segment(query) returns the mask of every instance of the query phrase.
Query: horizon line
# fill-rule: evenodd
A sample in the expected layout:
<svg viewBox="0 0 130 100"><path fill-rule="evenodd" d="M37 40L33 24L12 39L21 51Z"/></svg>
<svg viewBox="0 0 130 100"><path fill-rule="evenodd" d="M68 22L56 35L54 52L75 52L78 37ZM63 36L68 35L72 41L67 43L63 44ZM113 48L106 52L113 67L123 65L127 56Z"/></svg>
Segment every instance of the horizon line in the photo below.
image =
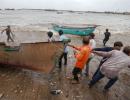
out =
<svg viewBox="0 0 130 100"><path fill-rule="evenodd" d="M93 12L98 13L130 13L130 11L108 11L110 10L106 11L102 11L88 10L84 11L86 10L73 10L61 9L62 10L58 9L55 9L51 8L53 9L47 8L0 8L0 10L39 10L52 11L66 11L79 12L91 12L95 13Z"/></svg>

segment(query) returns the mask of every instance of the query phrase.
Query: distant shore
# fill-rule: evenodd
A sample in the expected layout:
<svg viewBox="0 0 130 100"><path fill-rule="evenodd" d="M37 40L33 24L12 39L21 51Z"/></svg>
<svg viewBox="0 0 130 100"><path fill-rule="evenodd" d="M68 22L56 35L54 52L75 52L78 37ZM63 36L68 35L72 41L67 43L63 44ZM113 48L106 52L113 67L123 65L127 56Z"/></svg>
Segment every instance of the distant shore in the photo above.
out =
<svg viewBox="0 0 130 100"><path fill-rule="evenodd" d="M0 9L1 10L41 10L46 11L59 12L65 12L78 13L98 13L111 14L119 14L126 15L130 15L130 12L120 12L116 11L118 12L114 11L106 11L102 12L98 11L81 11L67 10L63 10L49 9L30 9L24 8L20 9L10 8L6 8L4 9Z"/></svg>

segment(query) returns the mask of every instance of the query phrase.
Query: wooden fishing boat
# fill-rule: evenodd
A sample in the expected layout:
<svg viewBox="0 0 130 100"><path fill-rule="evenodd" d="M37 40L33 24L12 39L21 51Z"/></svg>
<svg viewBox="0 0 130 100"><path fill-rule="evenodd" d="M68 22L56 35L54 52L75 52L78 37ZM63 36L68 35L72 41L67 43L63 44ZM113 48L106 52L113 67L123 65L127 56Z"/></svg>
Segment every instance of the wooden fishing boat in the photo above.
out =
<svg viewBox="0 0 130 100"><path fill-rule="evenodd" d="M15 47L9 47L4 44L5 43L0 43L0 66L5 65L14 67L23 68L39 71L41 71L47 73L51 72L51 71L55 66L60 54L63 52L64 45L62 44L64 43L58 42L49 43L47 42L41 42L37 43L24 43L19 46Z"/></svg>
<svg viewBox="0 0 130 100"><path fill-rule="evenodd" d="M78 27L74 26L76 27L70 26L65 26L53 24L53 29L58 32L60 30L62 30L64 33L65 34L77 35L81 36L85 36L89 35L94 32L94 31L97 26L96 25L84 27Z"/></svg>

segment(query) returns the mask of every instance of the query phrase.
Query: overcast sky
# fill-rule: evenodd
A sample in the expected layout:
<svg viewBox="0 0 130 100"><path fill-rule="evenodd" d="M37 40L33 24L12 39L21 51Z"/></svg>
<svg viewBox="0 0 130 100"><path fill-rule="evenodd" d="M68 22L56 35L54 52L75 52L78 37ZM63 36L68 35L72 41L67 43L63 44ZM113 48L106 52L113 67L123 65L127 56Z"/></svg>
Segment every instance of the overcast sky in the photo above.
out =
<svg viewBox="0 0 130 100"><path fill-rule="evenodd" d="M75 10L92 11L130 11L130 0L0 0L0 8L32 8L36 9L34 8L41 9L53 9L70 10Z"/></svg>

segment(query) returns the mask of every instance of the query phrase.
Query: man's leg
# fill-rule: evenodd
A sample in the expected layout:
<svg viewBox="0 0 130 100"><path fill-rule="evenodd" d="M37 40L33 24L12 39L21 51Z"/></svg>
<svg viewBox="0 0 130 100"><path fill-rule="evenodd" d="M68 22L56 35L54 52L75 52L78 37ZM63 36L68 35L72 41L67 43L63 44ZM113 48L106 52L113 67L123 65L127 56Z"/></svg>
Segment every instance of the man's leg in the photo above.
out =
<svg viewBox="0 0 130 100"><path fill-rule="evenodd" d="M10 35L8 36L11 41L14 42L14 41Z"/></svg>
<svg viewBox="0 0 130 100"><path fill-rule="evenodd" d="M104 44L105 47L107 42L107 41L105 39Z"/></svg>
<svg viewBox="0 0 130 100"><path fill-rule="evenodd" d="M77 81L78 82L79 82L78 73L82 72L81 71L81 69L75 67L72 72L74 77L73 79Z"/></svg>
<svg viewBox="0 0 130 100"><path fill-rule="evenodd" d="M100 69L101 66L106 60L103 61L101 60L99 65L95 73L93 74L92 78L93 80L93 78L97 73Z"/></svg>
<svg viewBox="0 0 130 100"><path fill-rule="evenodd" d="M9 42L9 38L10 39L8 34L7 37L7 42Z"/></svg>
<svg viewBox="0 0 130 100"><path fill-rule="evenodd" d="M118 77L112 79L110 79L106 85L105 84L104 90L108 90L118 79Z"/></svg>
<svg viewBox="0 0 130 100"><path fill-rule="evenodd" d="M105 46L107 42L109 39L110 38L106 38L104 42L104 46Z"/></svg>
<svg viewBox="0 0 130 100"><path fill-rule="evenodd" d="M92 58L89 58L86 64L85 73L86 76L90 75L89 74L89 64Z"/></svg>
<svg viewBox="0 0 130 100"><path fill-rule="evenodd" d="M64 55L64 53L62 53L59 59L59 68L63 67L62 66L62 59Z"/></svg>
<svg viewBox="0 0 130 100"><path fill-rule="evenodd" d="M105 37L103 40L103 44L105 47Z"/></svg>
<svg viewBox="0 0 130 100"><path fill-rule="evenodd" d="M93 78L88 85L90 86L88 87L92 87L95 83L96 85L96 81L97 82L105 76L101 73L100 69Z"/></svg>
<svg viewBox="0 0 130 100"><path fill-rule="evenodd" d="M67 65L67 54L69 53L64 53L64 65Z"/></svg>
<svg viewBox="0 0 130 100"><path fill-rule="evenodd" d="M99 73L100 67L99 65L95 73L93 74L92 79L94 78L97 73L98 71Z"/></svg>

